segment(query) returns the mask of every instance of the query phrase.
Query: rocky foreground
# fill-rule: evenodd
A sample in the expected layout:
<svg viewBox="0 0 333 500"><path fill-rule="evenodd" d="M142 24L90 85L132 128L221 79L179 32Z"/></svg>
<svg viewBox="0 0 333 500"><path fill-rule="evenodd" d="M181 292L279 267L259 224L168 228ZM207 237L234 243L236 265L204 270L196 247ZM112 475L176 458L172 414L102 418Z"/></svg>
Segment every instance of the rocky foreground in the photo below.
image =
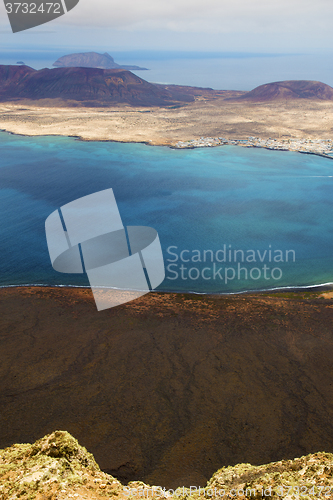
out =
<svg viewBox="0 0 333 500"><path fill-rule="evenodd" d="M224 467L217 471L204 488L195 485L168 490L159 486L153 486L140 482L130 482L125 486L112 476L101 471L92 454L79 444L68 432L56 431L31 444L17 444L0 451L0 500L45 500L85 499L90 500L107 498L130 499L143 498L191 499L210 498L241 499L278 498L282 499L301 498L305 499L320 498L333 498L333 454L321 452L290 460L283 460L265 465L257 466L246 464Z"/></svg>

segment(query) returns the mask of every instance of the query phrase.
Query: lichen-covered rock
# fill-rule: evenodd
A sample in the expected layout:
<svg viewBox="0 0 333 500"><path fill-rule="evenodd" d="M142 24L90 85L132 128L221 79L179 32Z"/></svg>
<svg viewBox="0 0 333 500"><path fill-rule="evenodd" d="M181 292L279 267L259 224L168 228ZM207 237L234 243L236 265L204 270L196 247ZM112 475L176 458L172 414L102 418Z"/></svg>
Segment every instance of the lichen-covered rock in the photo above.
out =
<svg viewBox="0 0 333 500"><path fill-rule="evenodd" d="M122 492L122 486L115 478L100 471L99 467L96 463L92 454L79 444L75 438L65 431L56 431L31 444L16 444L4 450L0 450L0 500L14 500L18 498L25 500L49 500L75 498L95 499L108 497Z"/></svg>
<svg viewBox="0 0 333 500"><path fill-rule="evenodd" d="M284 460L254 467L250 464L239 464L235 466L224 467L217 471L208 482L205 489L189 492L184 490L182 497L187 496L192 499L212 497L221 498L237 498L237 500L270 498L290 500L300 498L307 500L320 497L333 499L333 454L321 452L290 460Z"/></svg>
<svg viewBox="0 0 333 500"><path fill-rule="evenodd" d="M133 481L124 486L112 476L101 472L92 455L83 447L68 432L56 431L31 444L17 444L0 451L0 500L56 500L79 499L93 500L117 497L117 500L132 500L145 498L154 500L161 499L170 500L229 499L234 498L238 500L270 498L283 500L323 498L333 499L333 454L323 452L312 454L291 460L284 460L260 466L254 466L250 464L240 464L219 469L208 482L205 488L194 485L189 488L180 486L176 491L146 484L140 481Z"/></svg>
<svg viewBox="0 0 333 500"><path fill-rule="evenodd" d="M35 442L29 451L30 456L44 455L56 458L63 458L74 465L76 463L92 470L100 470L94 459L93 455L87 451L84 447L80 446L77 440L66 431L56 431Z"/></svg>

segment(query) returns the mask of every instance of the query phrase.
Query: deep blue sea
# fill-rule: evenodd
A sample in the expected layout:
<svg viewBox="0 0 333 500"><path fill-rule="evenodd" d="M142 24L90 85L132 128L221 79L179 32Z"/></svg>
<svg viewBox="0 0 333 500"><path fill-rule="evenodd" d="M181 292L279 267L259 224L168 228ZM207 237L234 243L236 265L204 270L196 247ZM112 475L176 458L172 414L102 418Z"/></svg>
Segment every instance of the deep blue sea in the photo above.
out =
<svg viewBox="0 0 333 500"><path fill-rule="evenodd" d="M49 214L61 206L80 197L108 188L113 189L124 225L146 225L157 229L161 241L166 268L166 277L159 290L227 293L239 291L316 285L333 282L333 161L318 156L233 146L180 150L136 144L125 144L109 142L85 142L65 137L23 137L0 132L0 286L31 284L88 286L88 279L79 275L61 274L53 270L48 255L44 225Z"/></svg>

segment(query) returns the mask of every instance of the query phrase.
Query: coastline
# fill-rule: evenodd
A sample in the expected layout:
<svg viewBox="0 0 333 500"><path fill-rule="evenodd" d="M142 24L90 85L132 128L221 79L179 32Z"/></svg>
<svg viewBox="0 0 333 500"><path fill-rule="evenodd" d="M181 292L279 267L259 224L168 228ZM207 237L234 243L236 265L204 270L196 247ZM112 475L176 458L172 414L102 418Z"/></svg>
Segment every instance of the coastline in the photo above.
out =
<svg viewBox="0 0 333 500"><path fill-rule="evenodd" d="M198 140L194 139L187 141L179 141L174 147L177 149L192 149L202 147L213 147L227 145L232 145L244 147L251 147L279 151L288 151L297 152L305 154L311 154L327 158L333 159L333 141L329 139L316 140L306 139L301 140L297 139L280 139L270 138L266 140L259 137L252 137L252 136L245 139L229 139L221 137L212 138L210 137L202 137Z"/></svg>
<svg viewBox="0 0 333 500"><path fill-rule="evenodd" d="M192 149L206 147L214 147L227 145L245 147L253 147L279 151L289 151L316 155L333 160L333 139L320 139L312 134L311 138L304 139L298 138L272 138L273 134L267 138L256 137L251 135L244 138L243 133L238 136L230 137L227 133L223 136L202 136L185 140L177 140L187 130L180 132L176 135L177 139L162 140L162 138L154 140L141 139L131 136L127 138L115 138L109 129L105 137L98 128L95 138L88 134L86 119L90 116L90 112L99 114L102 118L109 117L114 113L118 115L124 113L134 117L152 115L158 112L173 113L179 113L179 110L158 110L126 109L100 110L84 108L79 110L79 114L84 122L82 129L76 124L74 129L69 130L64 127L60 130L60 123L63 123L64 117L53 128L50 124L47 126L41 122L45 109L47 121L56 113L57 109L32 106L19 109L17 105L5 105L1 103L0 108L0 129L5 133L27 137L56 136L72 138L81 141L89 141L127 143L140 143L153 146L162 146L174 149ZM307 290L315 290L330 291L333 286L333 282L308 285L277 287L272 289L248 290L243 290L235 292L213 293L200 293L200 295L212 295L225 296L273 293L301 292ZM4 116L3 107L8 107L16 113L11 115L13 120L4 128L2 121ZM34 123L21 121L21 113L31 112L32 108L36 114ZM60 108L65 114L66 120L72 119L78 120L77 110L66 108ZM55 285L25 284L0 286L0 288L31 287L44 287L51 288ZM175 293L180 295L186 293L197 296L198 292L190 291L185 292L170 290L155 293ZM81 288L74 285L56 285L60 288Z"/></svg>
<svg viewBox="0 0 333 500"><path fill-rule="evenodd" d="M76 135L50 134L32 134L34 135L19 133L4 129L0 129L1 132L24 137L65 137L72 138L79 141L86 142L114 142L124 144L144 144L148 146L163 146L172 149L194 149L198 148L223 146L230 145L251 148L255 148L286 152L294 152L319 156L324 158L333 159L333 140L329 139L316 140L306 139L299 140L295 138L282 140L280 139L270 138L266 140L259 137L253 137L251 136L246 139L230 139L222 137L200 137L200 139L190 139L186 141L172 141L168 144L161 142L154 143L151 141L126 141L110 139L89 139Z"/></svg>
<svg viewBox="0 0 333 500"><path fill-rule="evenodd" d="M244 290L233 292L199 292L188 290L190 291L164 290L151 290L149 294L164 296L163 295L169 296L173 295L178 296L202 296L202 298L217 297L224 298L233 297L237 298L245 295L249 297L270 295L271 294L295 294L295 296L305 294L310 294L312 298L318 297L333 298L333 281L316 285L304 285L297 286L293 285L266 289L250 290ZM14 289L23 290L27 289L66 290L77 290L78 292L81 290L90 293L90 286L72 285L31 284L13 284L11 285L0 285L0 291L8 289Z"/></svg>
<svg viewBox="0 0 333 500"><path fill-rule="evenodd" d="M304 100L251 103L229 101L221 97L210 99L200 98L194 102L175 109L154 107L146 108L133 107L124 105L105 108L69 107L63 102L52 102L43 100L35 102L30 101L0 103L0 129L5 132L25 136L55 136L72 137L78 140L89 141L128 143L142 143L148 145L165 146L176 149L233 145L245 147L256 147L274 150L299 152L305 154L313 154L331 159L333 155L333 140L331 132L331 123L333 123L333 111L330 102Z"/></svg>

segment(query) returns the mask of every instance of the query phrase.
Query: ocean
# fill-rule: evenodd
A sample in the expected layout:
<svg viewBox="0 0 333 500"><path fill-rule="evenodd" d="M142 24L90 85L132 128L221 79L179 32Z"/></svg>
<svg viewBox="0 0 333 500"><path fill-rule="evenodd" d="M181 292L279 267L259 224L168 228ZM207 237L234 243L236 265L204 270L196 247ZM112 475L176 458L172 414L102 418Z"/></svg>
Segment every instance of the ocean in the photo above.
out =
<svg viewBox="0 0 333 500"><path fill-rule="evenodd" d="M0 286L32 284L74 286L89 286L86 276L57 273L51 266L45 236L45 221L49 214L61 206L80 197L108 188L113 189L124 225L150 226L156 229L160 237L166 269L166 278L157 290L204 293L228 293L288 287L305 287L333 282L333 161L313 155L231 146L179 150L165 147L109 142L85 142L66 137L25 137L0 132Z"/></svg>
<svg viewBox="0 0 333 500"><path fill-rule="evenodd" d="M148 82L206 87L222 90L250 90L262 84L284 80L318 80L333 87L333 69L329 62L332 58L332 54L320 52L312 53L265 53L227 52L191 52L142 50L134 51L119 51L106 47L101 47L97 52L101 53L108 51L118 64L135 65L150 69L146 71L132 71ZM14 64L22 62L36 69L51 68L53 63L60 57L66 54L84 51L69 47L61 50L48 47L40 49L26 47L12 48L2 47L0 53L0 64Z"/></svg>

